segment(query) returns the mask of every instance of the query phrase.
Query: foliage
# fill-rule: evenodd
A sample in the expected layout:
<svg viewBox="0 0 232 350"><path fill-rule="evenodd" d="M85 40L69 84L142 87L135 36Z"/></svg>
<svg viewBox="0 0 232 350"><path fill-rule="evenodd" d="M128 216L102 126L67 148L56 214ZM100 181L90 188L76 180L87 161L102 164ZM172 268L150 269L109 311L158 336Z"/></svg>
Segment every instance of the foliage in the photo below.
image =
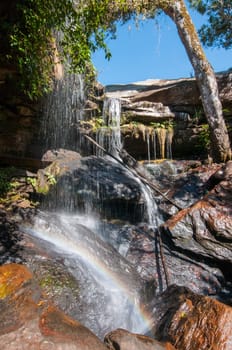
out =
<svg viewBox="0 0 232 350"><path fill-rule="evenodd" d="M39 177L28 177L27 179L27 183L31 185L35 191L35 192L43 194L47 194L49 190L50 187L56 185L57 181L54 175L52 174L48 171L44 172L46 173L42 173Z"/></svg>
<svg viewBox="0 0 232 350"><path fill-rule="evenodd" d="M94 70L91 61L91 53L100 48L104 50L107 60L112 56L106 44L106 39L109 37L114 38L116 29L115 22L120 19L123 23L130 18L142 16L143 18L153 17L156 11L157 3L149 0L140 1L136 0L127 1L123 0L117 0L113 1L107 0L48 0L45 2L42 0L23 0L17 2L16 11L13 16L11 14L1 22L1 30L3 33L3 38L7 38L10 47L5 57L8 61L17 63L20 76L20 80L22 91L32 99L35 99L47 92L51 89L53 81L54 70L54 60L64 63L65 62L72 72L86 73L91 76ZM168 1L166 0L161 0L158 4Z"/></svg>
<svg viewBox="0 0 232 350"><path fill-rule="evenodd" d="M36 188L37 184L37 179L34 177L28 177L27 180L28 185L29 184L34 188Z"/></svg>
<svg viewBox="0 0 232 350"><path fill-rule="evenodd" d="M203 124L202 123L201 128L199 135L198 145L197 147L201 150L209 150L210 142L210 136L209 125L207 124Z"/></svg>
<svg viewBox="0 0 232 350"><path fill-rule="evenodd" d="M57 182L53 174L48 173L50 172L45 172L45 176L46 174L48 184L52 186L55 185L56 185Z"/></svg>
<svg viewBox="0 0 232 350"><path fill-rule="evenodd" d="M169 130L174 128L175 123L171 120L165 120L167 121L159 122L151 122L150 124L154 129L158 129L160 128Z"/></svg>
<svg viewBox="0 0 232 350"><path fill-rule="evenodd" d="M71 0L48 0L45 2L42 0L24 0L17 5L17 10L12 25L2 25L10 44L10 50L6 56L9 61L16 61L21 77L21 81L23 92L33 99L38 97L49 91L52 85L52 81L55 55L58 55L60 62L66 61L73 72L88 72L90 75L91 59L91 53L98 48L102 48L105 52L106 59L110 57L110 53L105 43L107 35L107 27L113 33L113 26L106 22L106 6L107 1L79 1L78 4Z"/></svg>
<svg viewBox="0 0 232 350"><path fill-rule="evenodd" d="M104 125L104 121L103 117L93 117L95 118L91 118L89 121L90 126L91 125L93 132L95 132L99 129L103 127L106 127L106 125Z"/></svg>
<svg viewBox="0 0 232 350"><path fill-rule="evenodd" d="M209 23L202 26L199 31L200 36L203 42L207 46L212 46L221 47L229 50L232 46L232 5L231 0L220 0L222 1L214 0L190 0L190 4L195 8L202 14L207 16Z"/></svg>
<svg viewBox="0 0 232 350"><path fill-rule="evenodd" d="M14 169L15 168L1 168L0 171L0 196L3 196L14 187L15 187L15 184L12 183L11 180Z"/></svg>
<svg viewBox="0 0 232 350"><path fill-rule="evenodd" d="M104 50L107 60L112 56L105 42L108 37L115 38L115 23L118 19L124 22L131 18L152 18L171 1L165 0L156 1L144 0L132 0L128 1L122 0L111 1L107 0L47 0L45 4L44 0L24 0L17 3L16 10L12 21L12 15L2 21L1 26L3 37L8 37L10 48L5 57L10 61L16 61L21 76L20 81L23 92L33 99L43 95L51 89L53 80L54 59L58 59L62 63L66 62L72 72L84 72L91 76L94 70L91 61L91 53L100 48ZM190 4L209 17L209 26L204 25L201 30L203 41L208 45L220 45L227 48L231 47L232 24L231 15L231 5L230 0L219 1L213 0L190 0Z"/></svg>

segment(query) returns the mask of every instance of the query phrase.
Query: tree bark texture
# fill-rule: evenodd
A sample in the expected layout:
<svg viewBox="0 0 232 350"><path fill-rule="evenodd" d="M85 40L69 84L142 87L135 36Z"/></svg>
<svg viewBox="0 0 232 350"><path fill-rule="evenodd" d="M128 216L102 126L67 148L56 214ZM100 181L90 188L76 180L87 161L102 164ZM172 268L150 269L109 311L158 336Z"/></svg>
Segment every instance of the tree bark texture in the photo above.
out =
<svg viewBox="0 0 232 350"><path fill-rule="evenodd" d="M195 28L183 0L169 0L163 8L164 12L173 20L177 27L178 32L194 70L196 78L201 95L202 103L209 126L211 147L211 155L214 162L224 162L228 159L231 159L231 149L229 137L226 125L223 117L222 106L219 96L216 78L213 70L205 55Z"/></svg>

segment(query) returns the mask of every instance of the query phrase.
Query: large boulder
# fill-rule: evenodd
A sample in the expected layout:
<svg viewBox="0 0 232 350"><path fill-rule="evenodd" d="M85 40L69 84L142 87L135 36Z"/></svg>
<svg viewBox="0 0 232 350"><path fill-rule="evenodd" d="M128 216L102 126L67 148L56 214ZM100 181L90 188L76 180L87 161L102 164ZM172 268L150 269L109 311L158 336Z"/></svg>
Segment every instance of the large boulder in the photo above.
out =
<svg viewBox="0 0 232 350"><path fill-rule="evenodd" d="M219 182L215 187L193 205L181 211L168 220L164 225L165 237L170 240L175 249L190 253L199 259L208 259L220 262L228 268L227 273L232 263L232 219L231 215L232 205L232 187L231 162L229 162L223 168L210 177L206 185L212 187L214 183Z"/></svg>
<svg viewBox="0 0 232 350"><path fill-rule="evenodd" d="M154 300L153 314L155 315L154 332L156 337L160 340L164 340L169 341L176 346L177 350L204 350L208 349L221 350L230 350L232 343L232 308L211 298L195 294L187 289L172 285L162 294Z"/></svg>
<svg viewBox="0 0 232 350"><path fill-rule="evenodd" d="M116 219L127 220L134 222L140 222L146 219L146 203L142 186L130 171L119 163L108 157L103 158L94 156L86 157L81 158L78 154L74 156L75 152L65 152L61 158L58 157L51 165L40 172L39 175L38 184L42 184L41 188L46 188L47 184L44 184L44 178L49 180L47 174L57 179L57 183L54 189L50 191L46 199L48 207L50 202L52 202L53 209L72 210L89 210L94 213L96 208L103 217Z"/></svg>
<svg viewBox="0 0 232 350"><path fill-rule="evenodd" d="M89 350L90 349L103 350L107 348L104 345L92 332L77 321L67 316L53 305L47 302L42 296L41 291L32 274L25 266L16 264L8 264L0 267L0 280L1 284L0 295L1 325L0 336L1 350L32 349L39 350L48 348L60 350L69 349Z"/></svg>

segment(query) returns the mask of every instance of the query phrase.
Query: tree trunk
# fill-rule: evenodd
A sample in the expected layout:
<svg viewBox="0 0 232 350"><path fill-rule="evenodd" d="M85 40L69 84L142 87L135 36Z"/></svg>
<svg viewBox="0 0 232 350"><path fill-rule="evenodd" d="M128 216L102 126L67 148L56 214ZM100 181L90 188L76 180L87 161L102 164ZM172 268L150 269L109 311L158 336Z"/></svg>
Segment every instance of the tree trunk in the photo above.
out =
<svg viewBox="0 0 232 350"><path fill-rule="evenodd" d="M223 116L221 103L219 97L218 88L216 78L213 70L205 55L195 28L185 5L184 0L169 0L163 8L164 12L175 22L180 37L193 67L198 85L201 95L202 103L209 126L211 146L211 155L214 162L224 162L228 159L231 159L231 150L229 136Z"/></svg>

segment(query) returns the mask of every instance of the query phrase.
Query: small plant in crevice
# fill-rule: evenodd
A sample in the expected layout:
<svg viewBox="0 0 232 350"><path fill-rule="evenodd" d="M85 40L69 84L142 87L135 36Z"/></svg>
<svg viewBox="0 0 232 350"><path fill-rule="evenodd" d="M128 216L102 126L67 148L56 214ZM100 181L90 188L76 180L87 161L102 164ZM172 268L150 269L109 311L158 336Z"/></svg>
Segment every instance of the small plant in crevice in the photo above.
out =
<svg viewBox="0 0 232 350"><path fill-rule="evenodd" d="M159 128L170 130L168 129L173 129L175 125L175 123L171 120L166 120L162 122L151 122L149 125L155 129L161 129Z"/></svg>
<svg viewBox="0 0 232 350"><path fill-rule="evenodd" d="M102 117L94 117L89 120L87 121L89 122L84 121L81 121L80 124L81 126L85 126L86 123L90 126L93 132L97 132L100 128L107 128L107 126L106 126Z"/></svg>
<svg viewBox="0 0 232 350"><path fill-rule="evenodd" d="M0 196L4 196L8 191L10 191L13 186L13 182L12 184L11 180L13 172L13 168L4 168L0 169Z"/></svg>
<svg viewBox="0 0 232 350"><path fill-rule="evenodd" d="M202 124L201 127L198 137L198 140L197 149L202 151L203 150L209 151L210 142L210 138L209 125L207 124Z"/></svg>
<svg viewBox="0 0 232 350"><path fill-rule="evenodd" d="M32 185L33 188L36 188L37 184L37 179L34 177L28 177L27 179L27 183L31 185Z"/></svg>
<svg viewBox="0 0 232 350"><path fill-rule="evenodd" d="M46 174L48 184L52 186L55 185L56 185L57 182L54 175L49 173L50 172L45 172L45 176Z"/></svg>
<svg viewBox="0 0 232 350"><path fill-rule="evenodd" d="M203 107L201 106L196 106L195 109L194 114L192 116L193 121L197 124L200 122L200 119L201 121L204 115Z"/></svg>

